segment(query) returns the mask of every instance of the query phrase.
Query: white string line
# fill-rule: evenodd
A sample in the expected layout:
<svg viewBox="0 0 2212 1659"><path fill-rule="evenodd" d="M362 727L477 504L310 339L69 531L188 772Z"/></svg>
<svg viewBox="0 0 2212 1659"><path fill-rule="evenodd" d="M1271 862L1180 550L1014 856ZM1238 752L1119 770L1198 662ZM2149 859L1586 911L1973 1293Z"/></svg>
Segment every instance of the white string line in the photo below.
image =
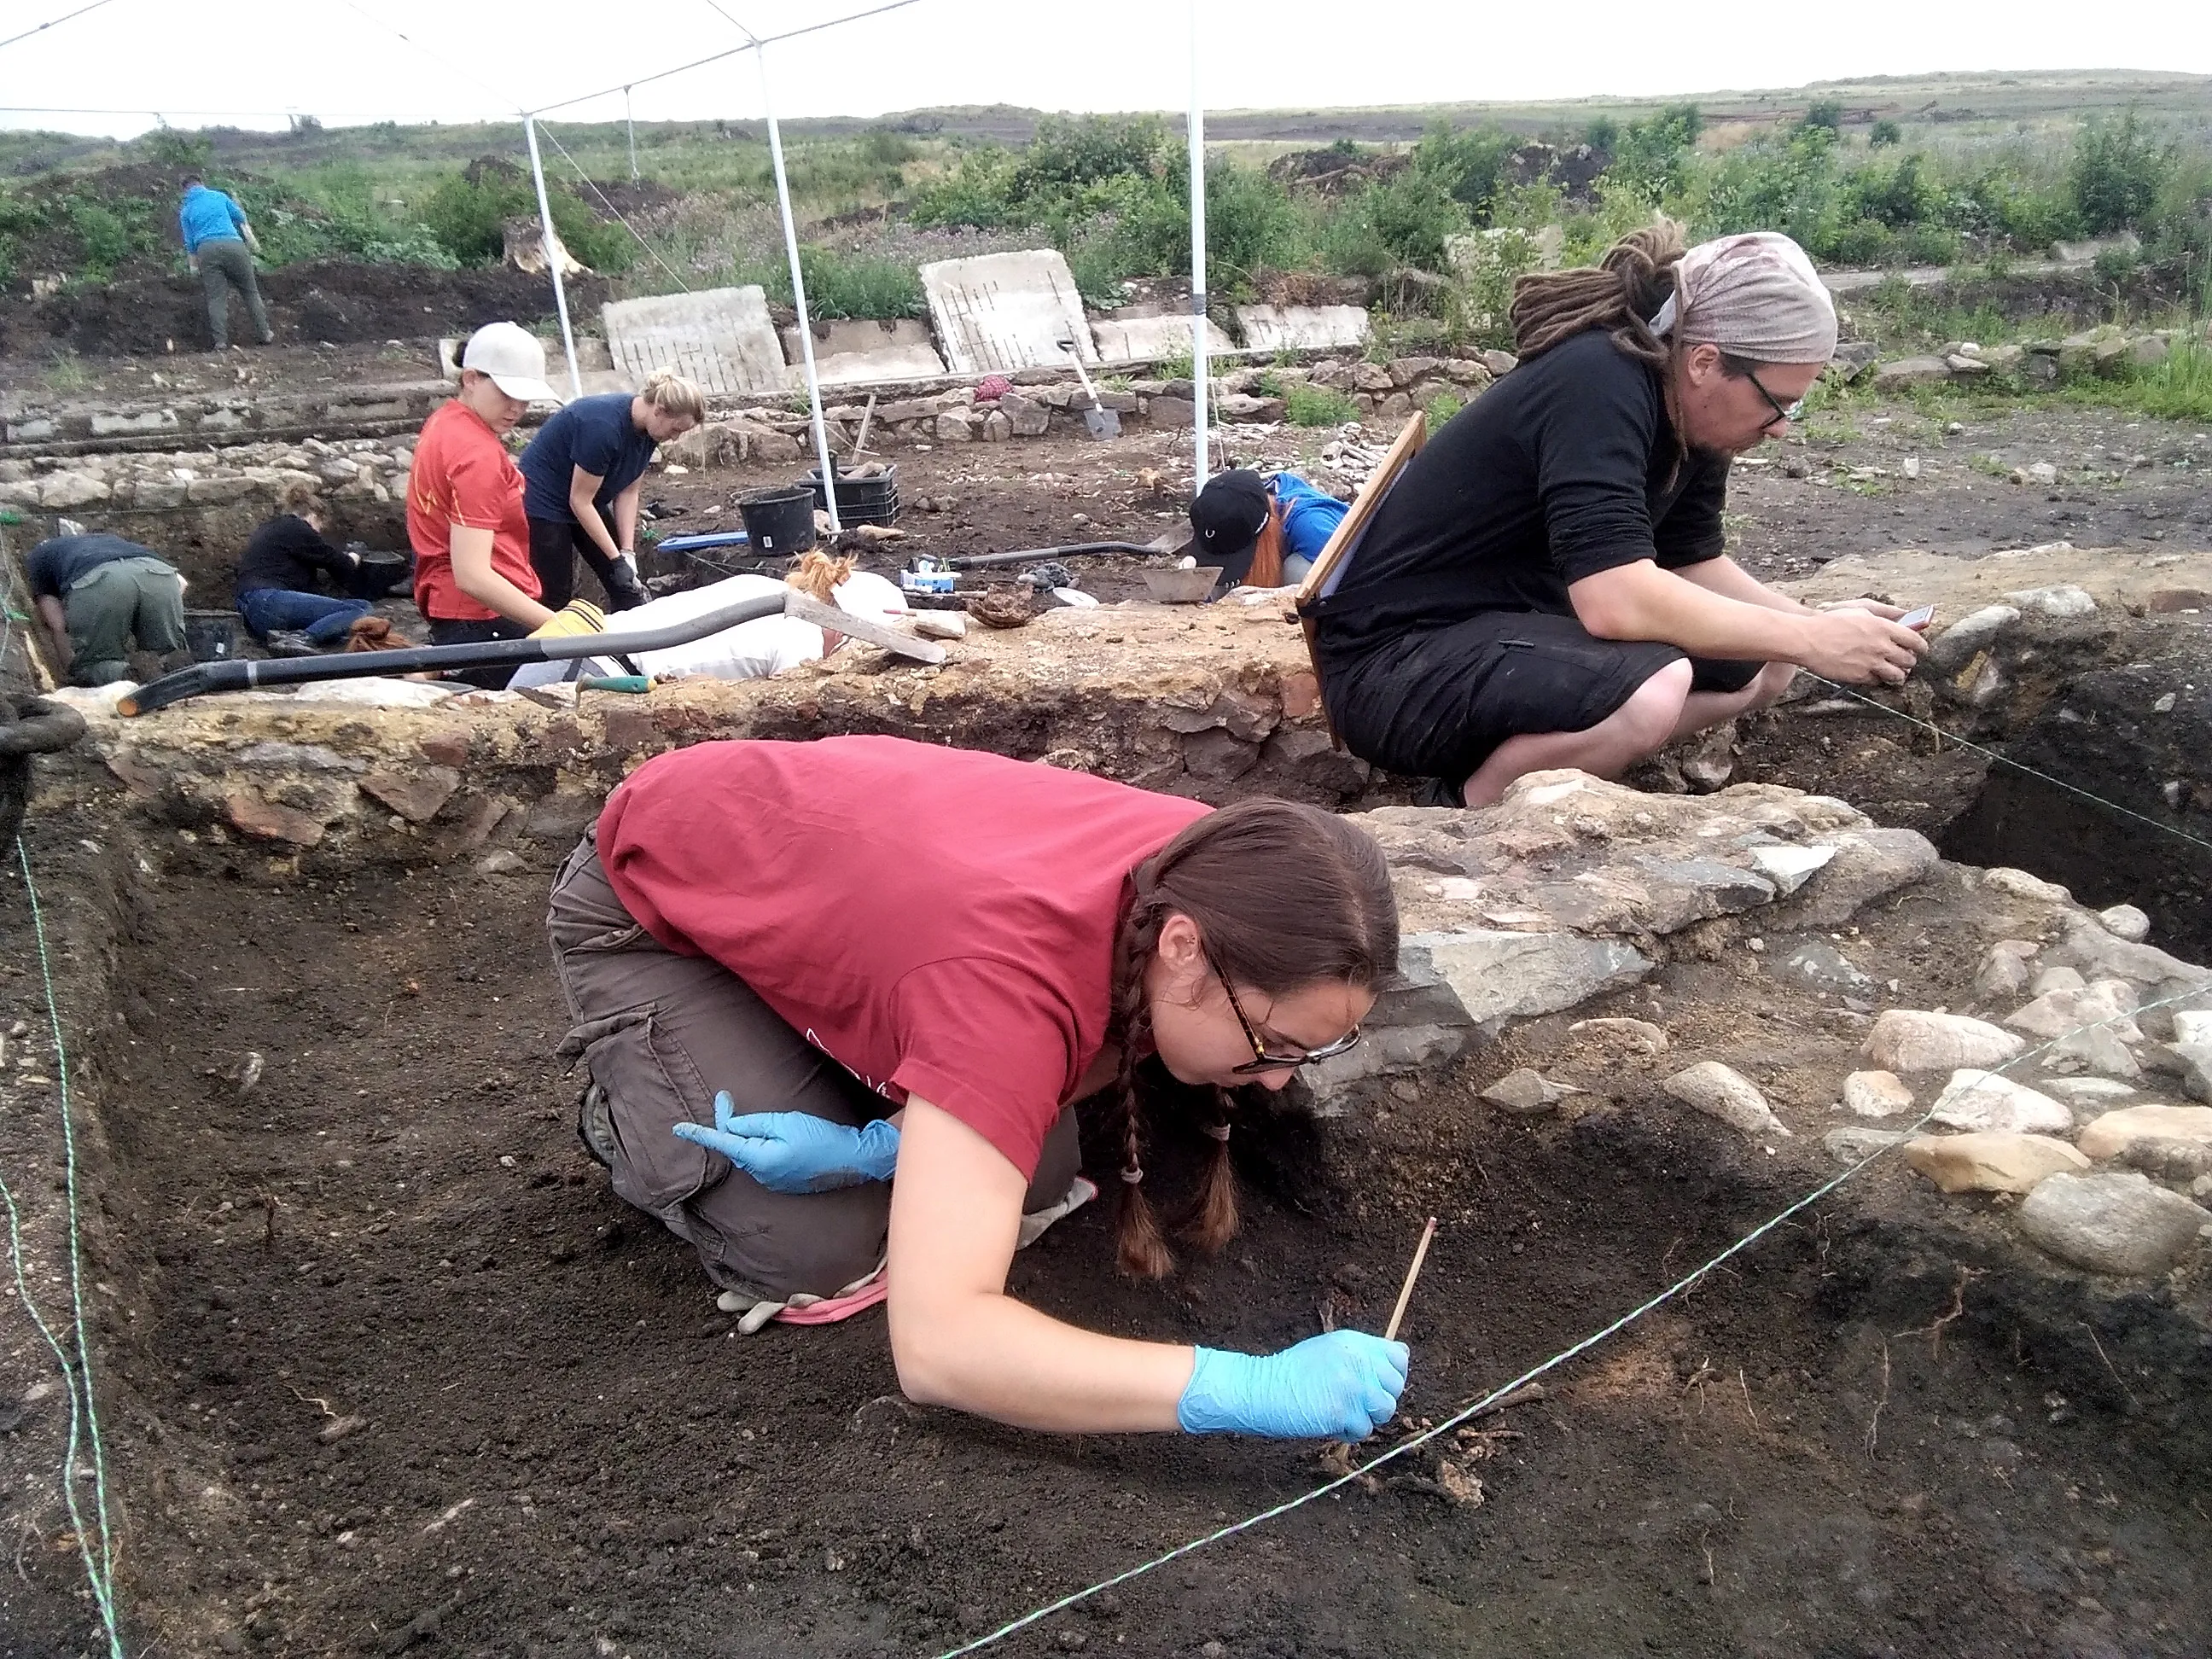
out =
<svg viewBox="0 0 2212 1659"><path fill-rule="evenodd" d="M633 76L629 81L538 106L526 112L539 117L546 112L591 101L634 87L661 80L756 50L759 46L795 39L917 4L920 0L890 0L889 3L771 35L647 76Z"/></svg>
<svg viewBox="0 0 2212 1659"><path fill-rule="evenodd" d="M1607 1340L1677 1297L1772 1231L1845 1183L1932 1121L1941 1105L1934 1105L1900 1133L1899 1140L1881 1145L1638 1307L1492 1390L1449 1418L1400 1443L1365 1464L1303 1494L1196 1539L1018 1618L981 1638L939 1655L936 1659L961 1659L1043 1620L1183 1557L1310 1504L1457 1427L1507 1396ZM1994 1078L2075 1036L2147 1011L2198 997L2206 988L2200 987L2138 1006L2130 1012L2083 1024L2002 1063L1963 1092L1970 1094Z"/></svg>
<svg viewBox="0 0 2212 1659"><path fill-rule="evenodd" d="M79 1193L67 1052L62 1030L42 913L25 844L19 834L15 842L33 921L51 1029L54 1042L64 1142L70 1289L76 1356L75 1365L36 1307L25 1277L17 1209L13 1195L0 1184L9 1216L10 1253L19 1294L57 1358L70 1391L70 1414L63 1474L64 1496L93 1596L99 1608L112 1659L125 1659L112 1590L115 1547L107 1512L104 1449L99 1425L82 1295ZM76 1451L80 1437L80 1412L84 1436L92 1448L100 1560L95 1565L75 1486Z"/></svg>
<svg viewBox="0 0 2212 1659"><path fill-rule="evenodd" d="M627 219L589 175L564 148L548 125L541 120L538 123L539 131L592 191L656 263L688 294L693 292L684 280L662 257L651 242Z"/></svg>
<svg viewBox="0 0 2212 1659"><path fill-rule="evenodd" d="M75 10L0 40L0 49L45 32L74 19L99 9L111 0L91 0L91 3L82 6Z"/></svg>
<svg viewBox="0 0 2212 1659"><path fill-rule="evenodd" d="M1994 762L2049 784L2212 853L2212 841L2204 840L2184 830L2098 795L1971 740L1949 732L1939 726L1808 671L1802 671L1809 678L1869 708L1881 711L1955 745L1976 752Z"/></svg>

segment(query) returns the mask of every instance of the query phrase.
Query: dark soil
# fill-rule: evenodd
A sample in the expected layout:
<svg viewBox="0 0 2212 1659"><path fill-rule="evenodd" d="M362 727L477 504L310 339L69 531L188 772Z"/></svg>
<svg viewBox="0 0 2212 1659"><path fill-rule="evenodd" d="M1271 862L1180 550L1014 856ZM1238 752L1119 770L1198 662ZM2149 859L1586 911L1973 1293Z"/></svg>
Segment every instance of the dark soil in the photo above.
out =
<svg viewBox="0 0 2212 1659"><path fill-rule="evenodd" d="M550 286L542 278L504 268L440 271L414 266L364 264L349 261L312 261L263 270L258 279L279 344L368 344L465 334L489 321L508 319L531 325L552 313ZM143 356L204 351L209 337L204 298L197 278L172 276L144 277L36 298L12 296L0 312L0 356L32 358L64 349L87 356ZM610 295L605 278L586 276L568 284L571 309L593 312ZM233 338L252 339L242 304L233 298ZM435 374L434 361L422 373Z"/></svg>
<svg viewBox="0 0 2212 1659"><path fill-rule="evenodd" d="M593 1656L934 1654L1057 1595L1320 1483L1311 1448L1166 1437L1044 1438L901 1403L878 1313L834 1328L733 1335L684 1248L614 1200L569 1128L576 1082L549 1054L563 1024L538 928L556 847L526 843L522 874L381 871L278 879L265 856L207 843L96 846L66 818L35 829L45 884L78 895L60 944L82 988L112 984L113 1007L74 1006L82 1078L114 1148L88 1274L119 1291L102 1321L112 1474L124 1497L129 1651ZM1000 1651L1278 1654L2183 1655L2212 1643L2203 1596L2205 1359L2154 1296L2097 1303L1926 1222L1889 1173L1781 1234L1450 1448L1487 1500L1463 1508L1440 1496L1436 1450L1012 1638ZM1012 1290L1054 1314L1111 1332L1265 1350L1338 1322L1378 1324L1421 1214L1445 1218L1407 1331L1417 1359L1401 1423L1438 1418L1589 1331L1773 1211L1808 1176L1741 1170L1733 1149L1626 1088L1627 1098L1565 1127L1470 1115L1464 1096L1397 1103L1364 1127L1291 1119L1244 1138L1249 1229L1226 1255L1156 1289L1119 1280L1102 1209L1085 1210L1017 1261ZM10 1598L14 1651L56 1655L88 1645L71 1555L39 1548ZM1729 984L1753 1029L1770 1007L1750 957L1723 951L1667 991L1720 1007ZM1885 937L1906 973L1957 972L1909 904ZM25 920L12 899L0 922L20 962ZM268 1063L250 1094L234 1081L250 1052ZM356 1415L367 1424L325 1447L318 1431Z"/></svg>

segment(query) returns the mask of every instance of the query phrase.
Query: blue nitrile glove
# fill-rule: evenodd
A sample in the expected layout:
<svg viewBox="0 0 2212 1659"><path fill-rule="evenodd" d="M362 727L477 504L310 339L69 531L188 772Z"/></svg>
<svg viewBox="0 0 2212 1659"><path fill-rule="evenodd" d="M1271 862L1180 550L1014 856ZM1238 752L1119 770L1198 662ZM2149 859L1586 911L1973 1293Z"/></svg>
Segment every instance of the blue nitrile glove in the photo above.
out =
<svg viewBox="0 0 2212 1659"><path fill-rule="evenodd" d="M900 1141L898 1128L887 1120L875 1120L859 1130L799 1112L735 1114L728 1092L716 1094L714 1128L685 1121L673 1127L676 1136L721 1154L769 1190L789 1194L816 1193L892 1177Z"/></svg>
<svg viewBox="0 0 2212 1659"><path fill-rule="evenodd" d="M1392 1417L1406 1379L1409 1355L1406 1345L1355 1331L1339 1330L1312 1337L1276 1355L1255 1356L1199 1347L1194 1373L1178 1404L1178 1422L1187 1433L1234 1431L1276 1437L1358 1441Z"/></svg>

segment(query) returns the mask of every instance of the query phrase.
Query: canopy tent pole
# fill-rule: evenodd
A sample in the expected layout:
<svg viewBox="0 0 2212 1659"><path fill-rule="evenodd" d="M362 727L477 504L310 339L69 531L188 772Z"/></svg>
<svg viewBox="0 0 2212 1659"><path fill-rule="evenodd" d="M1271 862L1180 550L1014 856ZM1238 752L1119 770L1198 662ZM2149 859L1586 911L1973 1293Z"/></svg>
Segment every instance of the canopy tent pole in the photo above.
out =
<svg viewBox="0 0 2212 1659"><path fill-rule="evenodd" d="M640 175L637 164L634 121L629 86L624 86L623 90L625 103L625 120L627 133L629 173L632 182L637 182Z"/></svg>
<svg viewBox="0 0 2212 1659"><path fill-rule="evenodd" d="M1190 0L1190 104L1188 125L1192 262L1191 294L1194 444L1194 493L1207 483L1210 465L1208 395L1210 371L1206 323L1207 307L1204 135L1200 83L1200 24L1201 0Z"/></svg>
<svg viewBox="0 0 2212 1659"><path fill-rule="evenodd" d="M756 41L756 50L773 165L788 261L811 412L811 428L818 458L824 503L833 534L842 532L819 386L799 247L779 126L771 93L764 46Z"/></svg>
<svg viewBox="0 0 2212 1659"><path fill-rule="evenodd" d="M525 115L526 140L541 220L541 249L552 276L562 340L573 398L583 396L563 279L560 267L562 251L550 214L549 196L538 142L534 116Z"/></svg>

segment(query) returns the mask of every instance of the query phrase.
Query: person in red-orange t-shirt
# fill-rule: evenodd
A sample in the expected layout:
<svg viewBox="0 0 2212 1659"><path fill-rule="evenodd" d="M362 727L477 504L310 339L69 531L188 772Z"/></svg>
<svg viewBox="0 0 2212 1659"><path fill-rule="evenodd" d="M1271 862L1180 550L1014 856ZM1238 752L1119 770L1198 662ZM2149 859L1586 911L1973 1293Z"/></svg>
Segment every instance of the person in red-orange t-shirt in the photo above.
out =
<svg viewBox="0 0 2212 1659"><path fill-rule="evenodd" d="M543 346L513 322L499 322L477 329L463 349L460 393L432 412L418 436L410 477L406 520L416 558L415 598L436 646L526 637L550 620L554 613L538 601L542 587L530 562L523 477L501 441L532 402L556 400L545 380ZM510 666L464 672L460 677L493 687L504 685Z"/></svg>
<svg viewBox="0 0 2212 1659"><path fill-rule="evenodd" d="M619 787L555 882L548 927L572 1024L562 1049L590 1065L578 1131L622 1196L690 1242L742 1328L837 1318L884 1300L901 1385L910 1397L1058 1432L1162 1429L1358 1440L1392 1414L1405 1377L1404 1346L1347 1329L1266 1356L1105 1337L1054 1320L1006 1294L1013 1252L1096 1193L1079 1176L1074 1103L1101 1094L1120 1109L1122 1266L1157 1278L1172 1265L1142 1190L1139 1060L1205 1090L1212 1155L1185 1231L1217 1249L1237 1225L1227 1143L1232 1089L1283 1087L1300 1067L1346 1051L1397 958L1398 922L1387 865L1374 841L1341 816L1281 799L1247 799L1219 810L1047 765L880 737L705 743L648 761Z"/></svg>

